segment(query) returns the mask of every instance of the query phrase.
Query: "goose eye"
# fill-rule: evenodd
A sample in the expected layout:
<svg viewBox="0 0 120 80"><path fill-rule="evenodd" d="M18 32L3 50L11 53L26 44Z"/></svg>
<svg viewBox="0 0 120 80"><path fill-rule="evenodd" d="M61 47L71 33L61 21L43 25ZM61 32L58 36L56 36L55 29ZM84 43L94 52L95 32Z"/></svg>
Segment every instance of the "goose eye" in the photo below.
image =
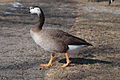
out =
<svg viewBox="0 0 120 80"><path fill-rule="evenodd" d="M36 10L39 11L39 9Z"/></svg>
<svg viewBox="0 0 120 80"><path fill-rule="evenodd" d="M33 9L33 7L30 7L30 9Z"/></svg>

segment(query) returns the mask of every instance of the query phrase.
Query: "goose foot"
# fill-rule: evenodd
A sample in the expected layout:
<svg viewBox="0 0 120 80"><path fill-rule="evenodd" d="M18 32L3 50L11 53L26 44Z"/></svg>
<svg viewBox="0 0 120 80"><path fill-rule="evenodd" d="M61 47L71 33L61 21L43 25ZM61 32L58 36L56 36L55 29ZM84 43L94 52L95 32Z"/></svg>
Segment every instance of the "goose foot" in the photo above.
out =
<svg viewBox="0 0 120 80"><path fill-rule="evenodd" d="M39 68L42 67L47 67L52 65L53 57L54 59L54 54L52 54L50 60L48 64L40 64Z"/></svg>
<svg viewBox="0 0 120 80"><path fill-rule="evenodd" d="M67 63L60 67L62 67L63 68L69 66L70 62L67 51L65 54Z"/></svg>

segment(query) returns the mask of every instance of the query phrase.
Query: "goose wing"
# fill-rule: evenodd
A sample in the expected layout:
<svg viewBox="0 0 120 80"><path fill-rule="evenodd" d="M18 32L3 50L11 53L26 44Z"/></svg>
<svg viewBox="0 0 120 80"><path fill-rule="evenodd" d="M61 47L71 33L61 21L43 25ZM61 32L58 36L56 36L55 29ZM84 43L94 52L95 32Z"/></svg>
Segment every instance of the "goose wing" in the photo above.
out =
<svg viewBox="0 0 120 80"><path fill-rule="evenodd" d="M51 30L49 31L48 31L50 36L54 39L58 41L56 42L62 42L67 44L68 45L86 45L91 46L93 45L89 43L83 39L76 37L68 33L61 30Z"/></svg>

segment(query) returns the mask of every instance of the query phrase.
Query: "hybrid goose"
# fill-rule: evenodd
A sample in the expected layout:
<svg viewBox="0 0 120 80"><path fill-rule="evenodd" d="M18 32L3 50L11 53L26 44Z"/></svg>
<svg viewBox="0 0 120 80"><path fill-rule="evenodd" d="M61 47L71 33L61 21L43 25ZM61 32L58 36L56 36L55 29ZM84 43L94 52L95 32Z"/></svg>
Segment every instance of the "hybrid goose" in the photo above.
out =
<svg viewBox="0 0 120 80"><path fill-rule="evenodd" d="M51 66L55 53L64 53L66 57L66 61L67 63L60 67L67 67L69 65L70 61L68 55L68 51L72 49L79 49L84 46L91 46L93 45L89 43L84 40L74 36L65 32L61 30L55 29L42 29L43 23L44 25L45 18L44 14L42 10L39 6L33 6L31 7L30 8L30 13L33 14L37 14L39 18L39 19L38 23L33 26L30 30L30 33L32 37L36 44L43 48L44 50L49 52L52 53L51 56L51 58L48 64L41 64L40 66L46 67L47 66Z"/></svg>

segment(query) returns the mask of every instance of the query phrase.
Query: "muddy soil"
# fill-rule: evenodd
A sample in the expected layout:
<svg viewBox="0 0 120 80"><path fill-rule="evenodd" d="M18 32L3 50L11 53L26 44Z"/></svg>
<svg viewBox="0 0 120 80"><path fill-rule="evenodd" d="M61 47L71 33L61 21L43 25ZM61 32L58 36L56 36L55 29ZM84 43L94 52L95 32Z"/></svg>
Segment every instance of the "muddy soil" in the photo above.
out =
<svg viewBox="0 0 120 80"><path fill-rule="evenodd" d="M117 0L110 6L108 6L108 2L87 2L87 0L33 0L21 0L17 1L17 6L12 4L14 3L12 2L16 0L12 0L11 4L6 2L1 4L0 5L0 46L0 80L119 80L120 78L120 42L119 44L120 38L120 12L119 8L120 2ZM44 26L44 28L50 28L61 29L74 35L82 38L86 40L94 45L93 47L88 47L84 48L78 53L73 54L69 54L69 55L71 62L70 66L65 68L61 68L60 66L62 66L65 62L65 56L60 54L56 55L52 66L38 69L39 64L48 62L50 57L50 53L46 52L35 44L35 43L30 36L29 31L32 26L38 21L38 19L36 15L31 15L26 12L26 8L27 8L32 5L39 5L43 10L45 14L46 20Z"/></svg>

